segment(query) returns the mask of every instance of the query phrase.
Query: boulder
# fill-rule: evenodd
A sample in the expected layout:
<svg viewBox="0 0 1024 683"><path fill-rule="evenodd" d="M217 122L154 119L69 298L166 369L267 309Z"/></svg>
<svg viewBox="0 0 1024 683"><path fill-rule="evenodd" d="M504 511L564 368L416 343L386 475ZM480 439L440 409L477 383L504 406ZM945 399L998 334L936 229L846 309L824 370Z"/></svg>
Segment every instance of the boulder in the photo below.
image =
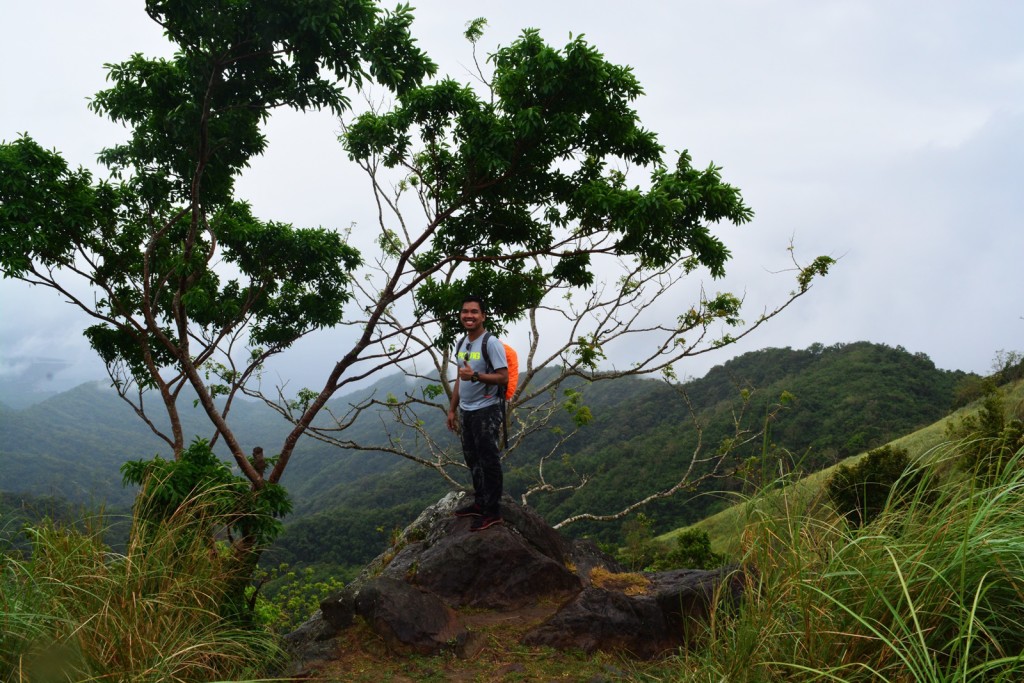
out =
<svg viewBox="0 0 1024 683"><path fill-rule="evenodd" d="M464 503L461 496L449 494L419 516L399 537L396 543L397 551L376 559L370 566L381 575L403 580L438 596L451 606L499 609L512 609L535 602L541 598L565 599L582 589L581 579L571 568L572 545L530 509L517 504L507 497L503 502L504 523L480 532L470 532L471 518L456 518L451 513ZM355 588L369 577L361 575Z"/></svg>
<svg viewBox="0 0 1024 683"><path fill-rule="evenodd" d="M321 601L320 610L305 624L286 638L292 657L290 675L309 669L330 656L331 640L360 617L394 653L434 654L444 651L468 657L481 646L464 627L457 610L466 606L507 612L546 602L562 605L557 612L527 634L524 643L566 649L619 651L647 658L678 647L692 639L694 620L706 620L717 589L730 575L729 571L680 570L647 574L625 574L622 567L589 541L575 542L566 539L530 509L505 498L502 503L504 523L479 532L470 532L471 518L454 518L453 510L465 504L464 494L451 493L423 511L398 537L392 546L371 562L349 586ZM725 590L735 597L742 586L736 579Z"/></svg>
<svg viewBox="0 0 1024 683"><path fill-rule="evenodd" d="M536 602L540 598L564 599L578 592L582 587L580 579L561 561L545 556L510 523L477 533L469 531L470 520L454 520L451 532L432 545L418 544L409 546L395 559L398 566L407 567L406 576L408 581L439 596L452 606L459 607L465 606L494 609L512 609ZM413 559L405 558L403 554L413 555Z"/></svg>
<svg viewBox="0 0 1024 683"><path fill-rule="evenodd" d="M576 648L589 653L597 650L627 653L635 657L650 658L691 643L700 625L707 622L719 587L725 581L729 582L719 599L737 600L742 590L742 583L735 574L735 567L716 570L675 570L666 572L631 574L628 583L635 590L625 590L611 582L611 588L591 585L565 604L547 620L524 636L523 644L548 646L558 649Z"/></svg>
<svg viewBox="0 0 1024 683"><path fill-rule="evenodd" d="M407 582L387 577L379 577L364 585L355 600L356 610L392 653L432 655L453 647L466 639L467 633L458 624L455 612L434 595L418 589Z"/></svg>

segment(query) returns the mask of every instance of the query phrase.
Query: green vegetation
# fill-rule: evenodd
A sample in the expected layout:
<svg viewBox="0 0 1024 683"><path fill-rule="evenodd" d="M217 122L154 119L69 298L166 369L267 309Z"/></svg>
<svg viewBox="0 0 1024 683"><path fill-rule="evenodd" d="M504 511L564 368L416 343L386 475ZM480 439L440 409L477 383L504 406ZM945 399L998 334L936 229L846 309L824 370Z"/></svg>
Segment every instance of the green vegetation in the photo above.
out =
<svg viewBox="0 0 1024 683"><path fill-rule="evenodd" d="M268 625L275 633L282 635L292 632L308 619L319 607L321 600L344 588L345 582L338 578L338 572L328 566L306 567L300 571L291 570L285 563L273 571L257 577L261 584L261 593L256 600L255 607L259 622ZM257 590L253 586L248 594L252 596Z"/></svg>
<svg viewBox="0 0 1024 683"><path fill-rule="evenodd" d="M1019 532L1024 526L1024 448L1017 451L996 471L979 478L962 468L977 434L953 442L941 440L945 426L941 422L877 451L885 461L905 449L914 454L914 465L903 481L912 482L862 525L835 511L826 493L829 472L798 481L783 475L744 500L733 512L741 518L732 532L744 593L739 602L723 601L695 646L665 660L643 663L606 655L589 657L515 645L523 627L479 626L487 641L487 655L468 662L446 657L388 657L360 627L346 632L339 662L324 669L325 679L378 680L381 673L410 680L444 680L456 675L489 676L518 661L525 680L558 677L570 672L640 681L951 681L1018 681L1024 674L1024 543ZM125 553L111 553L92 527L74 528L47 523L29 527L30 553L5 552L0 573L0 662L6 681L167 680L235 680L265 676L277 656L271 631L288 629L325 593L340 587L336 579L307 570L283 576L267 599L257 599L259 622L228 617L234 566L225 552L212 552L206 530L228 528L231 516L215 488L210 494L181 499L171 515L138 515ZM657 570L674 566L716 566L727 559L712 547L707 526L691 529L664 545L652 538L650 520L639 516L628 525L638 560ZM1010 422L1021 411L1024 381L1002 393ZM979 406L955 414L951 425L984 424Z"/></svg>
<svg viewBox="0 0 1024 683"><path fill-rule="evenodd" d="M573 485L581 473L590 476L585 487L532 498L528 502L552 523L581 512L610 513L652 492L671 485L685 469L699 441L695 423L701 425L705 456L713 454L726 437L734 436L737 417L750 432L759 430L772 403L787 391L792 400L771 421L769 442L786 446L772 450L772 464L762 476L761 439L734 450L731 459L721 464L718 476L699 487L643 508L655 535L693 523L731 505L737 494L774 480L782 466L795 478L860 452L851 443L874 448L948 415L955 388L965 373L938 370L926 356L879 344L861 342L803 349L768 349L744 354L681 386L697 414L693 417L676 387L658 380L628 378L575 386L595 418L545 464L545 476L551 484ZM286 521L286 530L274 547L274 560L296 566L323 560L347 566L366 562L385 548L387 537L376 529L403 526L449 489L447 484L421 467L376 455L316 452L292 464L297 483L286 482L296 498L296 514ZM506 490L516 498L537 481L537 463L557 444L558 430L571 431L568 414L553 421L551 431L533 433L506 462ZM624 544L621 524L583 522L564 527L563 532L617 545ZM466 481L464 472L453 470L456 480ZM443 420L438 419L434 427L443 431ZM791 465L787 453L798 454Z"/></svg>
<svg viewBox="0 0 1024 683"><path fill-rule="evenodd" d="M795 477L854 452L837 447L863 431L858 411L878 419L878 400L893 401L884 421L870 426L879 440L894 438L946 416L962 373L939 370L923 356L883 345L860 342L802 350L768 349L744 354L683 385L703 428L706 453L733 431L733 418L740 415L753 430L763 421L768 404L787 390L792 399L772 420L770 441L787 447L774 449L772 466L762 475L761 439L737 451L736 461L722 464L721 476L699 489L646 507L655 535L701 520L730 505L741 491L751 492L758 480L773 481L782 466ZM349 574L385 548L390 530L407 524L450 488L440 477L391 454L341 451L312 440L301 441L284 480L295 507L264 565L272 567L284 562L296 568L327 562ZM683 467L695 444L694 421L675 388L661 381L625 378L602 383L576 385L595 418L560 450L558 462L549 462L546 473L553 481L572 482L568 467L592 477L583 490L529 499L552 523L578 511L609 512L665 483ZM103 500L127 501L134 488L108 498L119 467L135 453L157 452L158 443L145 426L115 394L89 384L27 410L9 412L0 423L0 440L4 445L5 485L38 494L55 491L82 505ZM538 460L556 444L552 431L532 434L506 462L506 488L516 497L536 481ZM231 413L238 426L258 443L284 437L269 409L247 401L236 401ZM368 389L328 404L337 415L372 395L403 394L417 390L400 376L389 376ZM566 533L622 545L621 524L584 524L567 526ZM368 410L345 431L358 441L379 441L381 415ZM899 442L915 455L945 437L941 426ZM570 430L569 416L558 416L551 429ZM184 424L200 430L199 407ZM449 439L441 418L432 424L441 439ZM455 481L467 481L462 468L452 468ZM73 440L69 435L74 424L86 430ZM883 444L874 437L865 444L873 449ZM927 444L911 443L927 434ZM740 392L746 390L749 399L744 405ZM102 492L94 498L84 489ZM57 422L48 428L48 415Z"/></svg>
<svg viewBox="0 0 1024 683"><path fill-rule="evenodd" d="M980 411L963 415L947 424L946 433L949 438L961 441L963 456L959 463L961 468L984 480L988 480L998 476L1019 448L1024 447L1024 410L1018 410L1009 416L1004 390L992 384L986 388Z"/></svg>
<svg viewBox="0 0 1024 683"><path fill-rule="evenodd" d="M903 499L908 491L916 489L920 478L919 471L910 472L910 460L906 449L886 445L872 451L854 465L839 465L828 482L827 494L837 512L845 517L850 524L861 526L872 521L889 505L896 505Z"/></svg>
<svg viewBox="0 0 1024 683"><path fill-rule="evenodd" d="M44 683L106 680L161 683L168 681L237 680L254 675L279 657L278 647L268 633L222 614L234 578L231 560L224 552L212 552L208 537L194 532L198 521L205 528L222 524L219 507L204 496L183 499L176 513L158 523L146 522L146 532L141 534L138 519L125 553L114 553L100 540L100 529L78 529L46 522L26 529L30 542L29 555L6 551L0 558L0 680Z"/></svg>
<svg viewBox="0 0 1024 683"><path fill-rule="evenodd" d="M1018 502L1024 483L1024 451L1019 451L997 478L982 488L970 479L938 486L930 479L946 460L963 456L953 446L932 453L938 466L926 471L907 505L887 505L875 520L863 526L848 526L842 518L823 514L823 498L792 495L792 486L768 493L770 506L755 498L746 503L748 515L743 537L746 594L738 607L720 610L701 645L680 657L678 681L955 681L1017 681L1024 675L1024 605L1022 601L1024 556L1024 508Z"/></svg>

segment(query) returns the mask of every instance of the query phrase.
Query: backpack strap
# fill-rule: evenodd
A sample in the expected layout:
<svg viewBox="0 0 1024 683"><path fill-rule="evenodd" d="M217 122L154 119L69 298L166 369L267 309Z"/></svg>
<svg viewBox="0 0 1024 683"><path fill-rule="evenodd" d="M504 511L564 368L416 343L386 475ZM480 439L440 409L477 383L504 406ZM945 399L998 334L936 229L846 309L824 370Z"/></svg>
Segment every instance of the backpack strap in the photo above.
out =
<svg viewBox="0 0 1024 683"><path fill-rule="evenodd" d="M498 385L496 388L502 415L501 427L503 443L503 447L507 449L508 445L508 434L509 430L506 391L507 385ZM490 360L488 349L489 339L493 336L489 331L485 331L482 342L482 353L485 363L485 367L488 373L492 373L494 368Z"/></svg>
<svg viewBox="0 0 1024 683"><path fill-rule="evenodd" d="M481 350L483 359L485 363L485 369L487 373L492 373L494 369L491 363L488 350L489 340L493 334L486 330L482 338Z"/></svg>

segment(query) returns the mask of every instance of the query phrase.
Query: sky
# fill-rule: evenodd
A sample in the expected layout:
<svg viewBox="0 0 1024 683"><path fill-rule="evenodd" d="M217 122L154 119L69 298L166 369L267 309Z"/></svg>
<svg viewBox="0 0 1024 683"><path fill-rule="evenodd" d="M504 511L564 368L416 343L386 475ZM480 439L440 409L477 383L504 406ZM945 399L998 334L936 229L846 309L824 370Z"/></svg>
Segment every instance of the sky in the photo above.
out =
<svg viewBox="0 0 1024 683"><path fill-rule="evenodd" d="M468 82L473 58L462 33L468 20L487 17L482 52L512 42L524 27L537 28L548 42L559 47L581 34L613 62L632 66L646 93L636 104L643 126L657 132L666 150L689 150L699 168L715 162L756 213L752 223L716 229L733 253L725 280L696 284L745 296L747 320L784 298L793 285L788 246L804 264L821 254L839 259L831 273L776 319L736 345L677 364L677 375L697 377L739 353L764 348L871 341L926 354L941 368L987 373L997 350L1024 350L1024 229L1024 40L1024 2L770 0L657 1L539 0L498 1L420 0L412 32L444 73ZM101 172L94 155L125 138L126 130L87 111L88 97L105 86L104 64L121 61L136 52L167 57L173 50L144 12L144 2L123 0L0 0L0 141L27 132L43 146L59 150L70 163ZM372 224L373 212L366 180L348 161L336 140L340 123L329 114L280 113L267 125L270 147L238 183L238 193L264 219L340 228ZM80 333L90 320L49 291L6 279L0 283L0 383L34 371L43 390L61 390L106 374ZM317 386L344 350L347 332L336 329L305 339L273 369L293 386ZM668 315L691 301L664 301ZM524 331L512 329L510 342L525 345ZM609 361L628 365L627 349Z"/></svg>

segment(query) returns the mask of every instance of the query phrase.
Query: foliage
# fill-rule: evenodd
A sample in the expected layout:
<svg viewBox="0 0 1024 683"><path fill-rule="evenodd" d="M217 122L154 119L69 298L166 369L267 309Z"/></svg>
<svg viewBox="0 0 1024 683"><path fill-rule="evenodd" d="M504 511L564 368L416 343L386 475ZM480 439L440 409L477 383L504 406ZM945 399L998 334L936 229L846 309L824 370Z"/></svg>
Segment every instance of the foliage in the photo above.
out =
<svg viewBox="0 0 1024 683"><path fill-rule="evenodd" d="M906 492L918 488L921 473L912 469L908 452L904 449L887 445L870 452L854 465L839 465L827 484L826 491L836 511L854 525L861 526L871 522L888 507L895 507L905 500Z"/></svg>
<svg viewBox="0 0 1024 683"><path fill-rule="evenodd" d="M712 550L710 537L707 531L701 529L691 528L682 531L675 538L676 546L659 555L650 566L651 571L661 571L673 569L715 569L728 564L729 558Z"/></svg>
<svg viewBox="0 0 1024 683"><path fill-rule="evenodd" d="M993 380L997 385L1002 386L1024 378L1024 352L1003 349L996 352L992 363L992 376Z"/></svg>
<svg viewBox="0 0 1024 683"><path fill-rule="evenodd" d="M708 223L748 221L752 215L735 188L722 182L716 166L698 171L685 152L672 165L663 162L663 149L652 132L642 129L632 103L643 91L629 68L608 63L597 49L578 37L560 50L545 44L536 30L527 30L516 41L490 55L489 93L481 94L449 78L400 94L394 111L361 115L347 130L343 140L352 158L368 164L378 159L388 168L401 167L414 181L421 198L435 208L427 235L433 240L429 249L415 256L419 282L417 308L442 324L438 342L450 346L458 329L452 314L464 292L473 291L485 296L496 319L511 320L539 304L549 280L561 280L575 287L593 285L592 257L607 248L622 257L634 257L649 267L670 263L681 253L692 252L693 266L703 265L719 278L730 252L711 232ZM612 163L651 169L649 191L628 186L624 176ZM469 269L453 278L432 278L445 263L469 255ZM532 270L525 269L532 256L550 257L548 264L534 260Z"/></svg>
<svg viewBox="0 0 1024 683"><path fill-rule="evenodd" d="M1009 414L1004 392L990 384L987 393L978 412L972 412L950 420L946 426L947 437L961 442L962 456L959 463L961 468L986 481L996 478L1012 459L1017 450L1024 446L1024 414L1019 408L1016 414Z"/></svg>
<svg viewBox="0 0 1024 683"><path fill-rule="evenodd" d="M285 564L281 564L275 571L276 585L273 592L267 591L264 597L257 603L257 611L262 610L261 622L265 623L277 633L284 634L292 632L308 619L319 608L320 602L332 594L344 588L344 582L338 579L332 574L318 577L314 567L306 567L300 571L292 570Z"/></svg>
<svg viewBox="0 0 1024 683"><path fill-rule="evenodd" d="M255 490L265 479L246 458L227 420L234 397L268 359L315 329L337 325L351 293L350 277L362 258L338 231L260 220L233 194L236 177L268 146L262 129L275 108L328 109L339 114L350 106L346 89L371 79L399 93L408 90L434 71L434 65L419 51L409 33L412 18L408 6L384 13L372 0L311 3L233 3L229 8L182 0L148 0L145 9L179 48L172 59L151 59L138 55L108 67L110 87L92 98L91 109L130 128L129 141L101 151L100 160L110 171L110 178L96 181L88 171L71 169L63 159L26 136L0 146L0 269L3 275L52 288L96 320L84 333L107 367L116 388L177 457L186 447L178 400L186 385L194 392L215 432L211 444L222 438ZM170 424L162 425L142 401L147 390L158 393ZM80 296L65 276L76 277L91 290L89 296ZM287 460L280 458L268 479L276 483Z"/></svg>
<svg viewBox="0 0 1024 683"><path fill-rule="evenodd" d="M210 553L210 546L190 529L195 520L217 514L218 505L199 496L184 500L177 515L150 529L144 542L137 533L123 554L115 554L100 541L100 529L80 530L45 522L27 529L31 547L27 558L8 553L0 557L0 670L4 681L113 680L146 682L223 680L253 677L280 655L268 633L251 630L219 615L219 608L233 579L230 564L223 556Z"/></svg>
<svg viewBox="0 0 1024 683"><path fill-rule="evenodd" d="M255 601L245 599L248 580L255 568L257 554L277 537L282 528L279 518L292 510L286 490L280 485L270 483L254 490L247 479L233 474L227 464L216 457L205 440L197 439L175 461L157 457L152 460L128 461L121 467L125 483L142 486L134 508L134 542L145 544L151 535L163 533L163 526L173 519L188 519L188 523L179 530L183 542L195 541L206 543L211 553L222 552L217 549L218 539L226 540L232 547L223 551L234 564L232 585L224 595L220 609L224 614L250 615ZM191 506L188 502L196 498L205 500L204 506Z"/></svg>
<svg viewBox="0 0 1024 683"><path fill-rule="evenodd" d="M180 514L182 505L193 497L202 496L214 510L214 517L209 516L207 506L201 507L204 517L191 526L192 533L212 539L222 533L232 540L235 536L251 538L253 544L261 547L273 541L281 531L279 518L291 511L291 503L283 486L270 484L254 491L244 477L233 474L227 464L215 455L205 440L197 439L175 460L166 460L158 456L151 460L138 460L125 462L121 468L125 484L141 485L142 489L136 503L136 514L144 534L149 525L159 525ZM222 525L223 529L210 527L210 522Z"/></svg>

